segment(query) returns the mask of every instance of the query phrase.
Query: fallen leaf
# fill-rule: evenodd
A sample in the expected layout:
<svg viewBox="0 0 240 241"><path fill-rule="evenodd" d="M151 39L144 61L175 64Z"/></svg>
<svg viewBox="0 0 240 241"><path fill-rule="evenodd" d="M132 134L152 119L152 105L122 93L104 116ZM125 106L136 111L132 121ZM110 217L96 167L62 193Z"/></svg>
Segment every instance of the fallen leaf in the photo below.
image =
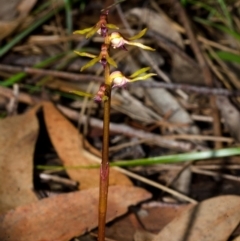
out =
<svg viewBox="0 0 240 241"><path fill-rule="evenodd" d="M97 216L98 210L98 198L99 192L98 188L94 188L87 190L64 194L44 199L38 202L26 206L22 206L8 212L0 217L0 240L5 241L34 241L66 241L96 227L98 220ZM129 205L134 205L139 202L147 199L151 197L151 194L141 188L122 186L112 186L109 189L107 220L108 222L121 215L127 212Z"/></svg>
<svg viewBox="0 0 240 241"><path fill-rule="evenodd" d="M38 134L38 121L33 110L26 113L10 117L0 120L0 184L0 212L14 208L20 205L24 205L38 200L33 191L33 157L35 145Z"/></svg>
<svg viewBox="0 0 240 241"><path fill-rule="evenodd" d="M149 232L141 230L142 231L138 230L137 230L134 235L134 241L151 241L155 236L155 235Z"/></svg>
<svg viewBox="0 0 240 241"><path fill-rule="evenodd" d="M193 204L171 204L160 202L156 202L152 201L154 202L147 203L143 205L141 209L138 213L139 218L141 222L144 226L149 232L157 233L160 231L168 224L188 208Z"/></svg>
<svg viewBox="0 0 240 241"><path fill-rule="evenodd" d="M214 241L226 241L231 234L237 226L240 220L240 214L239 210L240 204L240 196L230 196L222 196L209 199L198 204L192 206L188 208L177 217L173 221L163 228L163 230L152 240L155 241L165 240L170 241Z"/></svg>
<svg viewBox="0 0 240 241"><path fill-rule="evenodd" d="M78 130L59 112L51 102L45 102L43 105L44 112L44 116L48 132L53 145L60 158L65 166L83 166L96 165L97 162L100 163L100 159L86 152L83 147L82 140L83 137L79 134ZM99 186L99 169L86 169L68 169L66 170L69 176L74 180L80 182L80 189L84 189ZM117 171L111 168L110 174L109 185L132 185L131 181L124 175Z"/></svg>

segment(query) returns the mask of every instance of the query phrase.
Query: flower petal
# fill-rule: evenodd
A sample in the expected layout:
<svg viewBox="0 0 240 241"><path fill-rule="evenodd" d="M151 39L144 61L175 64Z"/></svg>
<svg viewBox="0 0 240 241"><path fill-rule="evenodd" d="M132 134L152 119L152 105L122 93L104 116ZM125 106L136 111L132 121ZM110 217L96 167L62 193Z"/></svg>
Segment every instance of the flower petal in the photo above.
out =
<svg viewBox="0 0 240 241"><path fill-rule="evenodd" d="M137 42L132 42L128 41L127 43L126 41L126 44L131 45L133 45L141 48L147 50L154 51L156 50L150 47Z"/></svg>
<svg viewBox="0 0 240 241"><path fill-rule="evenodd" d="M92 58L96 58L98 56L85 52L74 51L74 53L75 53L81 56L86 57Z"/></svg>
<svg viewBox="0 0 240 241"><path fill-rule="evenodd" d="M133 40L141 38L144 34L145 36L145 34L147 30L147 28L144 29L136 35L133 36L127 39L132 40Z"/></svg>
<svg viewBox="0 0 240 241"><path fill-rule="evenodd" d="M155 76L158 74L150 73L148 74L147 74L143 76L139 76L135 78L131 79L130 83L131 82L142 80L145 80L151 77L151 76Z"/></svg>
<svg viewBox="0 0 240 241"><path fill-rule="evenodd" d="M106 59L108 63L116 68L117 68L117 64L116 63L111 57L107 56L106 55Z"/></svg>
<svg viewBox="0 0 240 241"><path fill-rule="evenodd" d="M133 78L140 75L141 74L146 72L151 68L149 67L144 67L146 68L142 68L133 73L130 77L131 78Z"/></svg>
<svg viewBox="0 0 240 241"><path fill-rule="evenodd" d="M87 33L86 38L90 38L92 36L100 29L99 26L94 26L92 30Z"/></svg>
<svg viewBox="0 0 240 241"><path fill-rule="evenodd" d="M73 32L73 34L85 34L91 31L95 26L92 27L83 29L84 30L78 30Z"/></svg>
<svg viewBox="0 0 240 241"><path fill-rule="evenodd" d="M80 71L82 71L87 68L92 66L99 61L100 61L101 58L99 56L93 59L83 66L82 67Z"/></svg>

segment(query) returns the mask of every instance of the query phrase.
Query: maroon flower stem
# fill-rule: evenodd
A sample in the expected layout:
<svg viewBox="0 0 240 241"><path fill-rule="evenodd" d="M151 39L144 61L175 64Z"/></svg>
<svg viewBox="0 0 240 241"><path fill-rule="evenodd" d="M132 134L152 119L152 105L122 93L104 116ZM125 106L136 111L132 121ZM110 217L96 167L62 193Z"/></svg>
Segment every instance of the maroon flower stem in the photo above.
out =
<svg viewBox="0 0 240 241"><path fill-rule="evenodd" d="M107 203L108 192L109 178L109 135L110 115L111 93L110 69L110 67L108 63L106 63L106 65L104 69L105 85L106 89L105 90L105 96L107 97L104 101L104 107L103 130L103 139L102 156L102 160L100 168L100 180L99 197L99 201L98 232L98 240L100 241L104 241L105 239L105 225L106 221ZM105 44L107 45L107 49L109 49L108 36L106 36L105 39Z"/></svg>

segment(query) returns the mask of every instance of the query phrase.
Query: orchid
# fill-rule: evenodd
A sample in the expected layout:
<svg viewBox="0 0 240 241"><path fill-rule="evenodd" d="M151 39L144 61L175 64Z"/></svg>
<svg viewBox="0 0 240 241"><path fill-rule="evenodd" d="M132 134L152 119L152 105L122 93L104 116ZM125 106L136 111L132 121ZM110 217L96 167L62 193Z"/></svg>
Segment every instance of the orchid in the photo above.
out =
<svg viewBox="0 0 240 241"><path fill-rule="evenodd" d="M130 45L136 46L146 50L154 51L156 50L150 47L137 42L132 42L132 40L138 39L140 38L146 33L147 29L146 27L145 29L144 29L136 35L127 39L128 38L124 38L119 32L112 32L109 37L111 42L112 47L114 48L118 48L120 47L126 50L125 44Z"/></svg>
<svg viewBox="0 0 240 241"><path fill-rule="evenodd" d="M85 92L76 90L74 90L71 91L69 92L77 95L80 96L94 98L92 99L96 102L100 102L108 100L108 98L105 94L106 89L106 85L105 84L101 84L99 88L99 89L95 95Z"/></svg>
<svg viewBox="0 0 240 241"><path fill-rule="evenodd" d="M135 39L139 39L146 33L147 29L144 29L136 35L130 38L125 38L118 32L109 33L108 29L118 29L118 27L113 24L108 24L108 13L110 9L124 0L114 1L113 4L102 10L98 22L92 27L73 32L76 34L85 34L87 39L97 33L104 37L104 40L101 46L101 50L98 55L82 52L75 51L75 53L81 56L92 58L86 65L82 66L81 71L99 62L102 64L104 72L105 82L101 83L96 95L89 94L81 91L70 91L77 95L91 97L97 102L103 102L103 131L102 160L100 168L99 203L98 215L99 219L98 226L98 241L105 241L105 227L107 207L107 199L109 180L109 173L110 169L109 164L109 144L110 128L109 130L110 122L111 96L112 88L117 87L124 87L127 83L141 80L145 80L152 76L157 75L153 73L145 73L151 68L149 67L143 68L135 72L127 78L121 71L110 72L110 65L117 67L117 65L113 59L109 56L111 47L126 49L125 45L131 45L139 47L146 50L154 51L154 49L141 43L134 42Z"/></svg>
<svg viewBox="0 0 240 241"><path fill-rule="evenodd" d="M82 71L87 68L92 66L98 62L99 62L103 65L104 69L107 63L115 67L117 67L117 65L115 61L109 56L107 46L104 44L102 44L101 51L99 55L97 56L89 53L83 52L73 51L77 54L81 56L92 58L94 58L93 59L83 66L81 66L83 67L79 70Z"/></svg>
<svg viewBox="0 0 240 241"><path fill-rule="evenodd" d="M122 74L123 73L119 71L115 71L110 74L110 78L113 84L112 88L119 87L124 87L127 83L132 82L134 82L140 80L145 80L151 77L151 76L155 76L157 74L151 73L143 75L141 75L150 69L150 67L146 67L139 70L138 70L128 77L128 78Z"/></svg>
<svg viewBox="0 0 240 241"><path fill-rule="evenodd" d="M90 38L92 36L96 33L97 33L104 37L106 36L108 29L119 29L116 25L107 23L107 19L108 11L105 11L107 12L101 14L98 22L92 27L83 29L84 30L78 30L72 33L75 34L80 34L85 35L86 33L86 38Z"/></svg>

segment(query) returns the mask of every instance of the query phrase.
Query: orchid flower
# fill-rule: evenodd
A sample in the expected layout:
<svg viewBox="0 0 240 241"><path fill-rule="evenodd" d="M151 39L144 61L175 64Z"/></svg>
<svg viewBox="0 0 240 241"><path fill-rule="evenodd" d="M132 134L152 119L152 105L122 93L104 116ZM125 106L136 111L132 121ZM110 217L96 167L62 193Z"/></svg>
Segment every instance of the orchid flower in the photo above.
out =
<svg viewBox="0 0 240 241"><path fill-rule="evenodd" d="M101 84L99 88L99 89L95 95L81 91L73 90L69 92L77 95L80 96L94 98L92 99L96 102L101 102L107 100L108 100L108 98L105 94L106 86L105 84Z"/></svg>
<svg viewBox="0 0 240 241"><path fill-rule="evenodd" d="M129 45L133 45L141 48L147 50L154 51L156 50L150 47L137 42L132 42L132 40L138 39L140 38L146 33L147 29L146 27L145 29L144 29L136 35L130 38L125 38L118 32L113 32L110 34L110 38L111 44L113 48L118 48L120 47L126 50L125 44Z"/></svg>
<svg viewBox="0 0 240 241"><path fill-rule="evenodd" d="M72 33L75 34L80 34L85 35L86 33L86 38L89 38L95 34L96 32L102 36L105 37L107 33L108 29L119 29L116 25L107 23L107 19L108 11L105 11L107 12L101 14L98 22L92 27L83 29L84 30L78 30Z"/></svg>
<svg viewBox="0 0 240 241"><path fill-rule="evenodd" d="M117 67L117 65L115 61L110 57L107 50L107 46L104 44L102 44L101 51L99 55L97 56L89 53L83 52L73 51L77 54L81 56L92 58L92 60L90 61L81 68L80 71L82 71L87 68L92 66L98 62L99 62L103 65L104 69L106 65L106 62L115 67Z"/></svg>
<svg viewBox="0 0 240 241"><path fill-rule="evenodd" d="M146 67L139 70L138 70L128 77L128 78L122 74L123 73L119 71L115 71L110 74L110 79L111 79L113 84L112 88L119 87L124 87L127 83L136 81L141 80L145 80L151 77L151 76L155 76L157 74L151 73L143 75L141 75L150 69L150 67Z"/></svg>

